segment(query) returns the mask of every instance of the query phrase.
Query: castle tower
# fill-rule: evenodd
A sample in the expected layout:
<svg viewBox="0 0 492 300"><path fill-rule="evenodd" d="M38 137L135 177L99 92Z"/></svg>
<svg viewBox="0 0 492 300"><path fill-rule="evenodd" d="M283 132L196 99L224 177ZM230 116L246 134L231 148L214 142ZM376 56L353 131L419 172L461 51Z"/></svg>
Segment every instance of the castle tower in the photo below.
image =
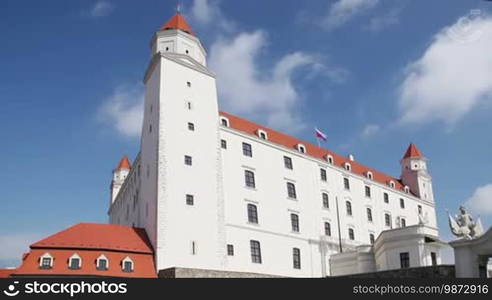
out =
<svg viewBox="0 0 492 300"><path fill-rule="evenodd" d="M141 198L145 204L143 222L156 253L157 270L173 267L188 267L210 269L222 269L226 258L225 251L226 247L223 211L223 200L218 119L218 106L215 75L206 67L206 53L201 43L182 15L178 12L155 34L151 42L152 58L144 78L145 88L144 118L141 139Z"/></svg>
<svg viewBox="0 0 492 300"><path fill-rule="evenodd" d="M434 200L432 185L432 179L427 169L427 160L416 146L416 145L411 142L400 163L401 164L402 172L401 177L402 183L410 188L410 192L422 199L433 202Z"/></svg>
<svg viewBox="0 0 492 300"><path fill-rule="evenodd" d="M131 169L131 165L127 156L124 156L120 161L116 169L113 170L113 177L111 185L111 203L113 203L116 197Z"/></svg>

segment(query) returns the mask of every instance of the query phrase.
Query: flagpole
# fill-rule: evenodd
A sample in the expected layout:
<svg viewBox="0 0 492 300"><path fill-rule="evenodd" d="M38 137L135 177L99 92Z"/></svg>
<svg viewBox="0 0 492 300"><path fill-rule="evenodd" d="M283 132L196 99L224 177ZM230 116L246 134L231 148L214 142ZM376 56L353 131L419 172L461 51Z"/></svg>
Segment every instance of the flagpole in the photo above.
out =
<svg viewBox="0 0 492 300"><path fill-rule="evenodd" d="M318 147L320 147L320 142L319 138L316 138Z"/></svg>

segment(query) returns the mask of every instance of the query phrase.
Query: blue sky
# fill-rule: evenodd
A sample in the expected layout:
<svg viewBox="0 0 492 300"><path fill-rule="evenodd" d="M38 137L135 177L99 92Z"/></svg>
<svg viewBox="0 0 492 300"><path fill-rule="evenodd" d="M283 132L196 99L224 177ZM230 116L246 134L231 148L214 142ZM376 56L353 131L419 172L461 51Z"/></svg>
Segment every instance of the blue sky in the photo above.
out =
<svg viewBox="0 0 492 300"><path fill-rule="evenodd" d="M182 0L182 11L208 50L210 67L217 73L221 108L314 142L313 127L317 126L328 135L327 147L343 155L354 154L356 160L398 177L400 173L399 161L410 141L415 142L429 159L442 237L450 240L445 208L455 211L460 203L467 202L482 218L485 225L492 224L492 134L492 57L492 4L479 0L439 0L427 1L393 0L229 1ZM15 265L28 245L37 239L78 222L106 222L111 172L123 154L135 157L138 151L141 114L142 78L150 56L149 41L153 33L174 13L176 1L82 0L23 1L5 0L0 2L0 32L3 40L0 49L0 135L3 141L0 153L3 160L0 230L0 244L8 246L0 251L0 266Z"/></svg>

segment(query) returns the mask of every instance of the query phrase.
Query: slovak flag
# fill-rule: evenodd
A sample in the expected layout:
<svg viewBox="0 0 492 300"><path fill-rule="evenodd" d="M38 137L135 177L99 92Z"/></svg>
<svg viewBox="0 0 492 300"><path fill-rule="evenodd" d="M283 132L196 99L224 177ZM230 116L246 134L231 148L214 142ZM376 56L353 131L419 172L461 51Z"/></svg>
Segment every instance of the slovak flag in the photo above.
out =
<svg viewBox="0 0 492 300"><path fill-rule="evenodd" d="M323 133L323 132L316 128L315 127L315 132L316 138L321 139L326 142L327 140L327 135Z"/></svg>

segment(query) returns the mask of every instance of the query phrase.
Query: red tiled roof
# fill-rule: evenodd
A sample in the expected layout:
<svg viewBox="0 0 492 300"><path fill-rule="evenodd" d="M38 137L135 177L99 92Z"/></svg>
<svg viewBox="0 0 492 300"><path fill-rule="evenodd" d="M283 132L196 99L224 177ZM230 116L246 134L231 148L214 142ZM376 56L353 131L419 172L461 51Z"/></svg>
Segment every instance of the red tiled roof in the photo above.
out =
<svg viewBox="0 0 492 300"><path fill-rule="evenodd" d="M118 277L153 278L157 277L153 255L151 254L133 253L98 250L60 249L51 249L35 248L29 253L20 267L15 272L14 276L95 276ZM54 259L52 269L43 269L39 267L39 258L46 253L49 253ZM81 257L81 268L75 270L68 268L69 258L75 253ZM96 260L102 253L108 260L108 270L97 270ZM123 272L121 262L128 256L133 262L134 269L133 272ZM97 235L97 230L92 234Z"/></svg>
<svg viewBox="0 0 492 300"><path fill-rule="evenodd" d="M334 165L336 165L343 168L346 162L350 163L352 171L351 172L365 177L366 174L369 170L373 175L373 180L386 185L391 181L395 181L395 189L403 190L403 186L400 181L400 180L373 169L354 161L351 161L347 158L330 151L294 137L282 133L228 113L220 111L220 115L228 118L230 127L248 134L257 136L256 132L259 128L267 133L269 141L283 146L290 149L296 149L296 145L303 144L306 148L306 154L312 157L326 161L326 155L331 155L334 160Z"/></svg>
<svg viewBox="0 0 492 300"><path fill-rule="evenodd" d="M408 148L403 158L419 158L423 157L422 153L421 152L416 146L415 144L411 143Z"/></svg>
<svg viewBox="0 0 492 300"><path fill-rule="evenodd" d="M195 34L182 15L178 12L168 21L159 29L162 30L177 29L188 33L192 35L196 35Z"/></svg>
<svg viewBox="0 0 492 300"><path fill-rule="evenodd" d="M16 272L16 269L0 269L0 278L7 278L12 274Z"/></svg>
<svg viewBox="0 0 492 300"><path fill-rule="evenodd" d="M127 156L123 156L118 165L117 169L131 169L131 164Z"/></svg>
<svg viewBox="0 0 492 300"><path fill-rule="evenodd" d="M66 248L77 249L92 249L118 251L137 253L152 254L153 251L144 229L130 227L126 226L106 224L80 223L50 236L31 245L31 249L40 248L49 248L62 249Z"/></svg>

